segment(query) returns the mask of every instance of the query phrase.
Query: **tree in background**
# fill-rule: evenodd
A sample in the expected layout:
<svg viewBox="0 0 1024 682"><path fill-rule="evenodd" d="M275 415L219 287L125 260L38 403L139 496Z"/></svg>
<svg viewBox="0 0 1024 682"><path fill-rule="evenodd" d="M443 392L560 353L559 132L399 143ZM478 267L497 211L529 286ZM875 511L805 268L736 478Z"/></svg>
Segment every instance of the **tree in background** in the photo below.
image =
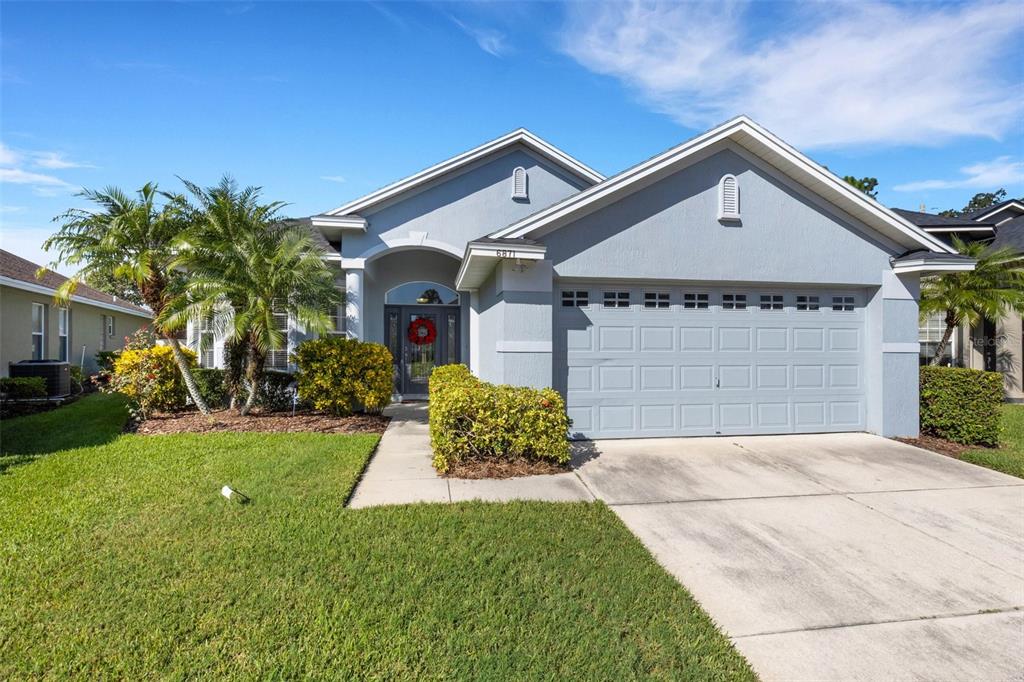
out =
<svg viewBox="0 0 1024 682"><path fill-rule="evenodd" d="M157 190L157 184L148 183L132 198L119 189L111 187L102 191L86 190L78 194L96 206L98 210L72 209L54 219L62 224L58 232L45 241L44 250L54 249L58 255L53 267L62 262L81 268L57 290L56 299L63 304L68 301L80 282L91 279L116 283L117 287L130 291L154 313L154 329L168 344L193 402L204 415L210 412L200 393L175 333L180 327L177 321L168 319L166 313L183 294L184 277L173 265L188 222L173 197Z"/></svg>
<svg viewBox="0 0 1024 682"><path fill-rule="evenodd" d="M1009 248L993 249L985 242L966 242L955 236L951 242L958 252L976 260L975 270L967 272L955 272L922 278L921 287L920 312L922 319L934 314L942 314L946 327L930 364L937 365L944 353L956 328L963 323L973 326L983 319L997 320L1011 310L1024 314L1024 260L1019 252Z"/></svg>
<svg viewBox="0 0 1024 682"><path fill-rule="evenodd" d="M950 209L940 212L939 215L947 217L958 217L970 214L978 210L1000 203L1006 199L1007 193L1005 189L1001 188L995 192L975 194L965 207L960 210Z"/></svg>
<svg viewBox="0 0 1024 682"><path fill-rule="evenodd" d="M108 294L116 298L136 305L143 306L145 302L138 293L135 287L130 285L106 272L92 272L87 275L83 283L97 290Z"/></svg>
<svg viewBox="0 0 1024 682"><path fill-rule="evenodd" d="M323 252L305 228L281 216L282 202L261 203L259 187L240 188L226 175L216 187L206 188L184 181L191 197L178 197L178 204L192 226L177 264L190 273L185 287L188 294L174 310L170 318L178 324L186 320L199 320L214 316L216 327L226 336L232 353L244 360L244 375L249 391L240 413L247 414L253 406L263 379L264 363L269 351L287 348L287 341L275 320L286 313L309 332L324 332L330 327L329 307L340 303L341 295L335 284L334 275L323 260Z"/></svg>
<svg viewBox="0 0 1024 682"><path fill-rule="evenodd" d="M878 179L871 177L856 178L848 175L843 177L844 181L872 198L877 198L877 191Z"/></svg>

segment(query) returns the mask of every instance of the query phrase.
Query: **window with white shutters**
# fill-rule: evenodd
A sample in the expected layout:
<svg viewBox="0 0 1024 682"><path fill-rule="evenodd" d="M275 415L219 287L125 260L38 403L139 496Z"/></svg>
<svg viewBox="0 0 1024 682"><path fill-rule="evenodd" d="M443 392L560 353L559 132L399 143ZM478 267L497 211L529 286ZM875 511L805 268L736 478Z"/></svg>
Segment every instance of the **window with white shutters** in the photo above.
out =
<svg viewBox="0 0 1024 682"><path fill-rule="evenodd" d="M740 215L739 192L738 183L736 177L732 175L724 175L720 181L719 186L719 220L740 220Z"/></svg>

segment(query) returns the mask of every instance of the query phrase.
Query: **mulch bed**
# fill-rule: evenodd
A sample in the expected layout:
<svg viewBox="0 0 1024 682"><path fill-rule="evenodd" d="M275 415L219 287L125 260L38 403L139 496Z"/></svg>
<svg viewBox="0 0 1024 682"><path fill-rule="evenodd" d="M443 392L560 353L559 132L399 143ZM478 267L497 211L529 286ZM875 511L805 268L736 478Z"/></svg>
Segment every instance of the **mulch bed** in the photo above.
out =
<svg viewBox="0 0 1024 682"><path fill-rule="evenodd" d="M973 445L964 445L933 436L923 434L916 438L895 438L897 441L925 449L957 459L961 459L963 454L968 451L983 449L983 446Z"/></svg>
<svg viewBox="0 0 1024 682"><path fill-rule="evenodd" d="M134 432L147 435L186 433L231 432L258 432L287 433L308 432L341 434L364 433L381 434L385 429L391 418L378 415L354 415L346 417L337 417L311 412L298 412L293 416L289 413L267 413L255 411L244 417L232 410L219 410L207 417L197 412L158 414L134 426Z"/></svg>
<svg viewBox="0 0 1024 682"><path fill-rule="evenodd" d="M551 462L521 459L506 461L468 460L451 466L445 478L475 479L494 478L499 479L526 476L564 473L571 470L568 465L559 465Z"/></svg>

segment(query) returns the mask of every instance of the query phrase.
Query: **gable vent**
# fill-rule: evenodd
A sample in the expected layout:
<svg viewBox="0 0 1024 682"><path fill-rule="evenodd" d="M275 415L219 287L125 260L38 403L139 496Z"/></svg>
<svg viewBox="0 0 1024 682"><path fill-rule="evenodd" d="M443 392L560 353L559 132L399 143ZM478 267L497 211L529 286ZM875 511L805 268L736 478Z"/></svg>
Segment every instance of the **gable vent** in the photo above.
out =
<svg viewBox="0 0 1024 682"><path fill-rule="evenodd" d="M719 220L740 220L739 192L738 183L736 177L730 174L722 177L719 186Z"/></svg>
<svg viewBox="0 0 1024 682"><path fill-rule="evenodd" d="M513 172L513 180L512 199L528 199L527 173L524 167L516 167Z"/></svg>

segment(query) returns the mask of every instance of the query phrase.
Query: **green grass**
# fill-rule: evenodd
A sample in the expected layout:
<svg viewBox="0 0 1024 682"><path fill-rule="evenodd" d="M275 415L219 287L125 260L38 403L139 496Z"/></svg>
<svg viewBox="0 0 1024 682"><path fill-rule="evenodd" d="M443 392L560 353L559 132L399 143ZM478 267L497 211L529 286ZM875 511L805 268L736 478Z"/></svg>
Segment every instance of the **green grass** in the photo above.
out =
<svg viewBox="0 0 1024 682"><path fill-rule="evenodd" d="M0 420L0 474L9 467L31 461L39 456L62 450L111 442L120 434L128 417L125 400L120 395L104 394L92 394L69 405L45 412L27 416Z"/></svg>
<svg viewBox="0 0 1024 682"><path fill-rule="evenodd" d="M342 506L375 444L377 437L304 434L117 435L121 425L92 411L119 406L98 395L52 413L5 423L3 450L27 456L54 453L0 474L0 679L32 677L280 677L486 679L753 679L750 669L684 589L665 573L605 505L546 503L427 505L351 510ZM253 498L249 505L229 504L217 492L227 483ZM74 441L77 432L88 446L57 452ZM87 429L70 416L96 418Z"/></svg>
<svg viewBox="0 0 1024 682"><path fill-rule="evenodd" d="M1001 443L999 448L973 451L965 453L962 457L963 460L1018 477L1024 478L1024 405L1004 405L1001 423Z"/></svg>

